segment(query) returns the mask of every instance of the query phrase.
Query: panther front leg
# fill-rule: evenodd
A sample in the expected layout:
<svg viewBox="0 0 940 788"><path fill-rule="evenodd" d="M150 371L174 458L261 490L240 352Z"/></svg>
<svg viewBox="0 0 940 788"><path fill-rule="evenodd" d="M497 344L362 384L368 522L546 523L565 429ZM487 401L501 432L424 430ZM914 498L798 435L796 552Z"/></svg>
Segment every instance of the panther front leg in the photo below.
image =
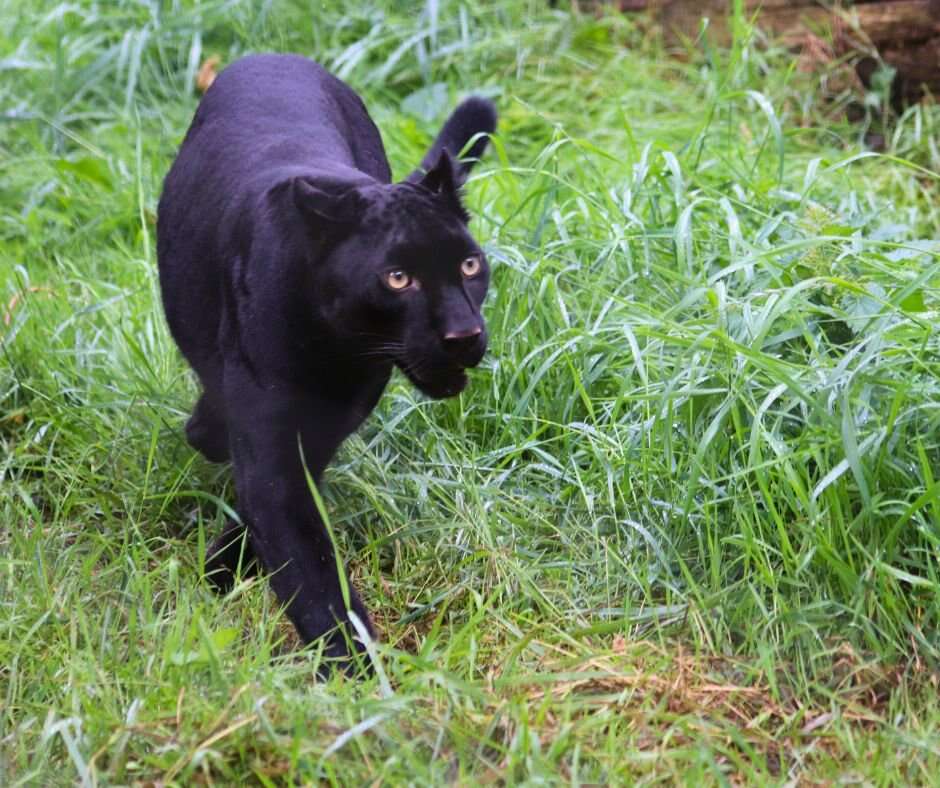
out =
<svg viewBox="0 0 940 788"><path fill-rule="evenodd" d="M364 649L346 612L351 609L371 634L369 616L355 591L349 586L348 608L344 599L334 547L313 500L301 460L300 446L311 477L317 480L345 435L344 426L348 421L343 404L324 399L278 380L261 386L253 375L240 367L226 368L225 381L226 405L239 511L249 530L251 546L263 569L269 573L271 585L304 642L311 643L326 636L325 651L331 657L345 658Z"/></svg>

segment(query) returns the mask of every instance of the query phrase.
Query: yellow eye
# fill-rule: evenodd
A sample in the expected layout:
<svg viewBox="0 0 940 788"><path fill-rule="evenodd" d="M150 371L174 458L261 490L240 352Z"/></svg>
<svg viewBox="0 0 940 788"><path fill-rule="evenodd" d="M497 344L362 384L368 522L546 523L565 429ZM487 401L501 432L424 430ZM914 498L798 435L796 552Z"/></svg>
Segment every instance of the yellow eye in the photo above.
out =
<svg viewBox="0 0 940 788"><path fill-rule="evenodd" d="M461 273L466 278L471 278L479 274L482 269L482 263L478 257L470 257L461 262Z"/></svg>
<svg viewBox="0 0 940 788"><path fill-rule="evenodd" d="M385 278L386 284L390 289L398 291L406 289L411 285L413 281L410 275L401 270L394 270L386 273Z"/></svg>

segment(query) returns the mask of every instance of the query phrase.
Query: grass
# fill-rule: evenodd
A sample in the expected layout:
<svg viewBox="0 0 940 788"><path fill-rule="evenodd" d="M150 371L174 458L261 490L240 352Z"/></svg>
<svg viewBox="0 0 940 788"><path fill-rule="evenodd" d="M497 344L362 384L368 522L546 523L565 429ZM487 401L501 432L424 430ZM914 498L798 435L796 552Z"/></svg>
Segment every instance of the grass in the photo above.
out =
<svg viewBox="0 0 940 788"><path fill-rule="evenodd" d="M926 103L893 120L882 155L862 149L866 128L838 120L850 94L823 98L820 75L799 72L786 52L756 46L745 25L729 51L703 45L684 62L669 58L641 22L615 16L572 16L535 0L479 4L112 0L108 3L0 2L0 605L0 783L23 784L542 783L935 783L940 763L940 339L935 329L940 301L940 110ZM476 231L495 264L487 311L493 350L459 400L432 404L397 378L378 409L331 466L323 492L342 551L383 635L378 678L316 680L317 653L301 652L263 582L244 581L221 599L202 580L201 552L235 501L227 470L207 465L185 445L181 428L196 388L166 332L157 293L152 224L161 181L195 107L194 74L204 57L273 49L306 52L333 69L365 96L400 176L412 169L450 106L463 92L485 91L501 105L500 138L467 189Z"/></svg>

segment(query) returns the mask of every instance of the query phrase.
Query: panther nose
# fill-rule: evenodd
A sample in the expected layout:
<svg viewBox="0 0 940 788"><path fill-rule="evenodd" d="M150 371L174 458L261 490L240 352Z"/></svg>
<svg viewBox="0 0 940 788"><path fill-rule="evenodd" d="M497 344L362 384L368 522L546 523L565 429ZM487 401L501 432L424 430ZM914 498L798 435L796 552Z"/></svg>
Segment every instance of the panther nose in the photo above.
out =
<svg viewBox="0 0 940 788"><path fill-rule="evenodd" d="M457 331L449 331L444 336L444 340L447 342L473 339L479 336L482 332L482 327L478 325L468 329Z"/></svg>
<svg viewBox="0 0 940 788"><path fill-rule="evenodd" d="M482 356L483 343L481 342L483 331L482 326L477 325L470 328L459 330L451 330L444 334L443 344L446 351L463 365L472 366L479 362Z"/></svg>

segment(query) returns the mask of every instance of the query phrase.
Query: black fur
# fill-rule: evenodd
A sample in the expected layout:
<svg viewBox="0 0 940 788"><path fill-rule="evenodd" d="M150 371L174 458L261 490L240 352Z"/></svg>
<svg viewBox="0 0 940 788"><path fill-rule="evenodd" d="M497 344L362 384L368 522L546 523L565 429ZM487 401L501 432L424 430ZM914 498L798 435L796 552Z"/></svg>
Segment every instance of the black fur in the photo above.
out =
<svg viewBox="0 0 940 788"><path fill-rule="evenodd" d="M293 55L261 55L244 58L223 71L204 97L163 187L157 230L161 289L170 331L204 388L185 429L189 442L212 461L233 460L239 515L248 532L232 521L209 551L206 564L219 588L228 588L239 563L250 572L256 559L271 575L271 584L305 642L328 634L327 654L348 657L350 634L332 545L306 483L300 452L316 482L340 444L372 412L396 364L417 387L433 398L456 395L466 384L465 368L477 365L485 352L486 334L480 311L490 278L485 258L468 231L458 189L473 163L455 158L472 139L469 157L480 157L497 118L491 102L471 97L455 110L422 163L405 181L394 185L379 133L355 92L312 61ZM353 591L352 609L371 628L364 606ZM410 279L412 285L400 291L392 287Z"/></svg>

